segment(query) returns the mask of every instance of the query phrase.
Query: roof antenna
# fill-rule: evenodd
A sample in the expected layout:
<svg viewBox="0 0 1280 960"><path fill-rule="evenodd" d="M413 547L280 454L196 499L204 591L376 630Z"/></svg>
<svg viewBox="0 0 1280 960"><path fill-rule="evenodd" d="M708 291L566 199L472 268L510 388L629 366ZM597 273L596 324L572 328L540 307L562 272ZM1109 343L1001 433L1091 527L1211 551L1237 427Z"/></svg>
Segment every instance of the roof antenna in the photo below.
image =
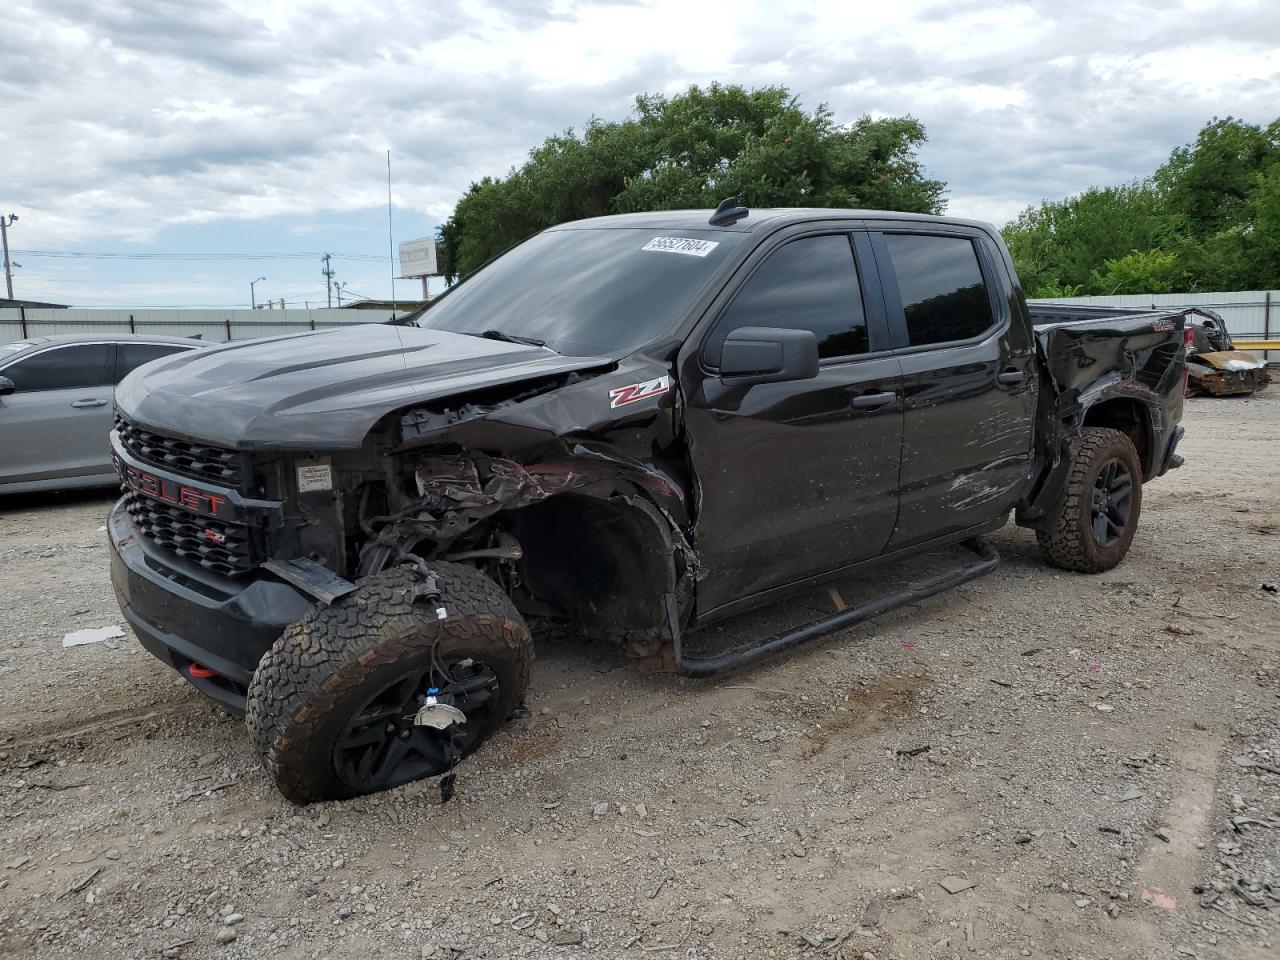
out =
<svg viewBox="0 0 1280 960"><path fill-rule="evenodd" d="M391 152L388 148L386 152L387 180L388 235L391 288L392 298L392 309L391 318L395 318L398 311L398 304L395 291L396 268L392 223L392 187L391 164Z"/></svg>
<svg viewBox="0 0 1280 960"><path fill-rule="evenodd" d="M738 197L729 197L721 202L709 220L709 224L715 226L727 226L749 215L750 211L746 208L738 205Z"/></svg>

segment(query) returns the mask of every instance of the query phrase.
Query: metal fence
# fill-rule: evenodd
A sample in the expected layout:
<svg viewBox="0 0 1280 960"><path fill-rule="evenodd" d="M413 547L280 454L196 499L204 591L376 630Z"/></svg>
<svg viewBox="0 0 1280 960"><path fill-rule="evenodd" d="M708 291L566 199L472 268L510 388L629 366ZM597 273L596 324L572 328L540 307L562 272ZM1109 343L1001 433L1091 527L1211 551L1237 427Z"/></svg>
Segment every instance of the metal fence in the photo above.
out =
<svg viewBox="0 0 1280 960"><path fill-rule="evenodd" d="M1266 291L1241 291L1200 293L1123 295L1048 299L1036 302L1125 307L1137 309L1153 309L1198 306L1213 310L1222 316L1232 337L1240 339L1280 339L1280 290ZM1271 361L1280 360L1280 351L1268 351L1265 358Z"/></svg>
<svg viewBox="0 0 1280 960"><path fill-rule="evenodd" d="M44 309L0 308L0 344L39 335L82 333L148 333L190 337L219 342L387 320L391 311L339 309L231 310L163 309ZM1253 339L1280 338L1280 291L1238 291L1210 293L1126 295L1050 299L1039 302L1153 309L1184 306L1202 306L1222 314L1232 337ZM1280 350L1267 353L1268 360L1280 360Z"/></svg>
<svg viewBox="0 0 1280 960"><path fill-rule="evenodd" d="M390 318L390 310L317 309L253 310L140 309L46 309L0 308L0 344L41 335L119 333L156 334L199 338L205 341L220 342L380 321Z"/></svg>

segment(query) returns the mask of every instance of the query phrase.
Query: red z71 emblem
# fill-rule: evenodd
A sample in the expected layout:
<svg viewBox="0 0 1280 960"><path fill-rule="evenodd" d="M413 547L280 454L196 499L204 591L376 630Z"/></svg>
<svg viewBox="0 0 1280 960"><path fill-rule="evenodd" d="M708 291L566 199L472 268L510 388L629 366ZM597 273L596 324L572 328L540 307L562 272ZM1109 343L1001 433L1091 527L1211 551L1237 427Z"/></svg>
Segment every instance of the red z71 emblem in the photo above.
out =
<svg viewBox="0 0 1280 960"><path fill-rule="evenodd" d="M610 391L611 408L615 408L667 393L670 389L670 378L664 375L649 381L627 385Z"/></svg>

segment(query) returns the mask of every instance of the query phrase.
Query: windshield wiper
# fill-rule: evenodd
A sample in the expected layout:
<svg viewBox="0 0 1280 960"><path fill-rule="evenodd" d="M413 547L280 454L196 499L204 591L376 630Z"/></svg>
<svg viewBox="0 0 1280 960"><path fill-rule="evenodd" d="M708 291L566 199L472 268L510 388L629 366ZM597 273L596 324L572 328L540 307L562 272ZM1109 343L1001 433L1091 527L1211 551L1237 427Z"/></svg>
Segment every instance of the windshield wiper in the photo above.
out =
<svg viewBox="0 0 1280 960"><path fill-rule="evenodd" d="M546 347L546 341L537 338L525 337L507 333L494 329L490 329L485 331L480 335L485 338L507 342L516 343L540 347Z"/></svg>

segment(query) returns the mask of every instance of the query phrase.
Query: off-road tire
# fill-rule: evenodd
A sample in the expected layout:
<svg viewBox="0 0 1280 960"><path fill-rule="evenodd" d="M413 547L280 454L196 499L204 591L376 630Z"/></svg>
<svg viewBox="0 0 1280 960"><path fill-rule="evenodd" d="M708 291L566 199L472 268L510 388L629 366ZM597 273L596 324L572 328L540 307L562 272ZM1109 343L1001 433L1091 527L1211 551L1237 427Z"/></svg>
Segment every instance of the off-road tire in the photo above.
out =
<svg viewBox="0 0 1280 960"><path fill-rule="evenodd" d="M1097 573L1112 569L1122 561L1130 548L1139 522L1142 494L1142 469L1136 448L1128 435L1113 428L1084 427L1073 444L1071 472L1052 527L1036 531L1038 543L1044 559L1052 566L1083 573ZM1122 533L1111 545L1100 544L1093 531L1091 519L1092 496L1095 482L1102 467L1114 458L1124 461L1133 480L1129 518Z"/></svg>
<svg viewBox="0 0 1280 960"><path fill-rule="evenodd" d="M471 566L440 561L426 565L435 576L440 599L414 599L415 590L425 578L411 567L401 567L363 579L355 590L331 606L320 606L289 626L261 660L249 687L246 721L254 747L271 779L286 798L296 804L353 797L364 791L354 789L338 778L333 759L334 746L347 721L387 677L394 677L397 666L423 658L463 655L482 660L498 679L498 691L481 736L470 747L474 751L524 702L532 671L533 645L526 625L508 597L493 580ZM447 614L439 619L438 607Z"/></svg>

